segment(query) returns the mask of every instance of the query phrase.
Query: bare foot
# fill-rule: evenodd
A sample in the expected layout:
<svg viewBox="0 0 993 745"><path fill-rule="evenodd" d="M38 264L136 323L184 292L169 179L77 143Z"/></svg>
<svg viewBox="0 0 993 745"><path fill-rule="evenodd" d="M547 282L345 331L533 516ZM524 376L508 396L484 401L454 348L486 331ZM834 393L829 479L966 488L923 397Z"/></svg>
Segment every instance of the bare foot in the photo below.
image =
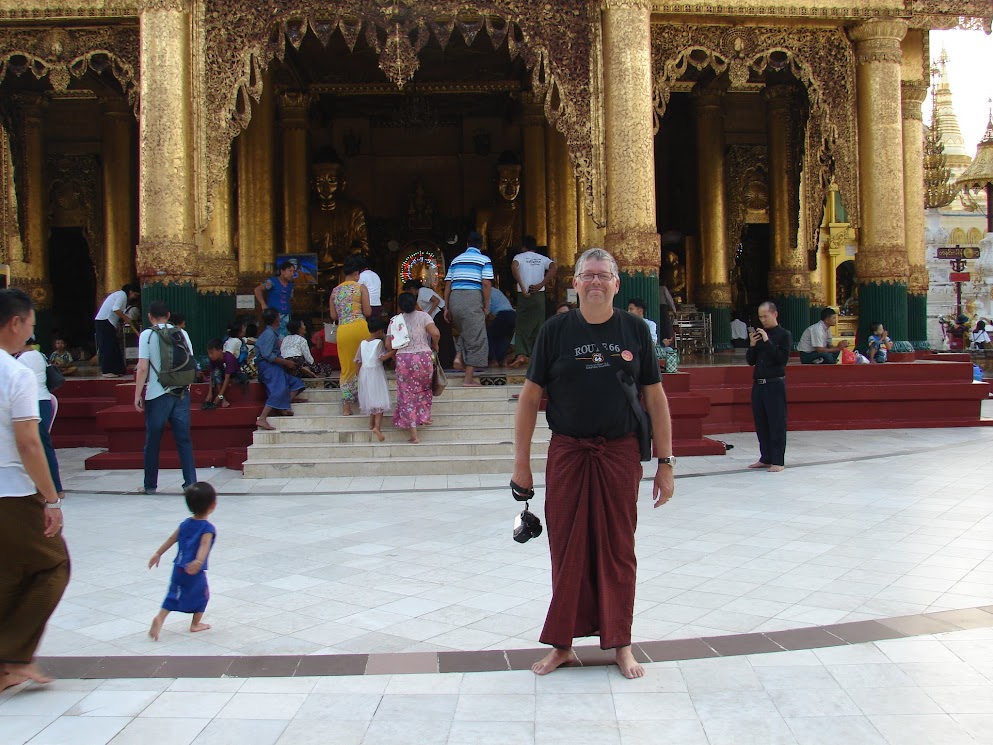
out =
<svg viewBox="0 0 993 745"><path fill-rule="evenodd" d="M453 368L457 370L464 370L465 366L460 355L457 354L453 361Z"/></svg>
<svg viewBox="0 0 993 745"><path fill-rule="evenodd" d="M574 653L572 649L562 650L553 648L545 657L532 665L531 670L538 675L545 675L553 671L562 665L574 659Z"/></svg>
<svg viewBox="0 0 993 745"><path fill-rule="evenodd" d="M305 398L301 398L297 397L299 398L294 398L292 399L292 403L307 403L310 401L309 400Z"/></svg>
<svg viewBox="0 0 993 745"><path fill-rule="evenodd" d="M345 404L343 407L342 412L343 416L353 416L353 411L351 405Z"/></svg>
<svg viewBox="0 0 993 745"><path fill-rule="evenodd" d="M422 425L427 426L433 425L433 421L432 420L428 420L421 423Z"/></svg>
<svg viewBox="0 0 993 745"><path fill-rule="evenodd" d="M225 399L221 402L222 408L226 408L230 407L230 403Z"/></svg>
<svg viewBox="0 0 993 745"><path fill-rule="evenodd" d="M765 463L761 461L756 462L748 466L749 469L765 469L769 468L769 464Z"/></svg>
<svg viewBox="0 0 993 745"><path fill-rule="evenodd" d="M379 442L383 442L385 439L385 437L381 430L377 428L376 428L372 430Z"/></svg>
<svg viewBox="0 0 993 745"><path fill-rule="evenodd" d="M469 382L465 382L463 383L463 387L481 387L481 383L480 383L476 381L473 381Z"/></svg>
<svg viewBox="0 0 993 745"><path fill-rule="evenodd" d="M624 646L616 649L615 655L616 663L624 677L630 679L640 678L645 675L645 671L642 665L636 661L630 646Z"/></svg>
<svg viewBox="0 0 993 745"><path fill-rule="evenodd" d="M781 472L785 470L785 466L781 465L772 465L767 468L768 472Z"/></svg>
<svg viewBox="0 0 993 745"><path fill-rule="evenodd" d="M148 635L152 640L157 641L159 640L160 633L165 619L161 619L156 617L153 621L149 630Z"/></svg>
<svg viewBox="0 0 993 745"><path fill-rule="evenodd" d="M267 420L261 418L257 418L256 423L257 427L261 429L271 431L277 429L270 424Z"/></svg>
<svg viewBox="0 0 993 745"><path fill-rule="evenodd" d="M416 432L412 432L410 436L408 441L412 444L419 444L420 442L419 438Z"/></svg>
<svg viewBox="0 0 993 745"><path fill-rule="evenodd" d="M9 688L19 685L29 679L26 676L14 675L10 673L0 674L0 692Z"/></svg>
<svg viewBox="0 0 993 745"><path fill-rule="evenodd" d="M195 633L208 630L212 627L208 624L202 622L198 623L191 624L190 631Z"/></svg>

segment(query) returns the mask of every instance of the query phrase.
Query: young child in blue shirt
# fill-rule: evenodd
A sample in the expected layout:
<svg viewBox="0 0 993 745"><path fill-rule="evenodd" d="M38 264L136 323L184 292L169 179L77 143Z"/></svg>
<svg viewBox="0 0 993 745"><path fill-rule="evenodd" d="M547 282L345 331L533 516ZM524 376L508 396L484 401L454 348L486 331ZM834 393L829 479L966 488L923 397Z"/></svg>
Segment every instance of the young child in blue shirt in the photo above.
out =
<svg viewBox="0 0 993 745"><path fill-rule="evenodd" d="M184 495L189 509L193 515L182 523L152 556L148 563L148 567L158 566L161 557L173 544L179 544L174 564L169 589L160 611L154 619L148 633L153 640L158 641L162 627L169 613L173 611L193 614L190 631L197 632L208 630L211 626L201 622L209 599L209 591L206 574L209 554L216 538L216 529L207 519L217 506L216 490L207 482L196 482L185 489Z"/></svg>
<svg viewBox="0 0 993 745"><path fill-rule="evenodd" d="M878 363L886 363L888 351L895 345L889 337L882 323L874 321L870 323L871 334L868 340L868 357L871 362Z"/></svg>

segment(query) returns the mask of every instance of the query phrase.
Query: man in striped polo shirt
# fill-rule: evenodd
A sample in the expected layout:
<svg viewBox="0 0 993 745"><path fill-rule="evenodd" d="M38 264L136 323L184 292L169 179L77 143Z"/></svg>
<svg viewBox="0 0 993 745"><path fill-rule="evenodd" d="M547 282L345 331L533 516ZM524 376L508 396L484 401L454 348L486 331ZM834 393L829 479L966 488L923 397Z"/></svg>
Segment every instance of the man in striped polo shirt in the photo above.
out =
<svg viewBox="0 0 993 745"><path fill-rule="evenodd" d="M488 343L485 320L489 310L491 285L494 275L492 263L478 248L483 242L482 234L474 231L467 237L467 250L451 261L445 280L445 318L459 330L454 367L465 370L464 386L469 387L481 385L474 378L474 369L486 366L488 359Z"/></svg>

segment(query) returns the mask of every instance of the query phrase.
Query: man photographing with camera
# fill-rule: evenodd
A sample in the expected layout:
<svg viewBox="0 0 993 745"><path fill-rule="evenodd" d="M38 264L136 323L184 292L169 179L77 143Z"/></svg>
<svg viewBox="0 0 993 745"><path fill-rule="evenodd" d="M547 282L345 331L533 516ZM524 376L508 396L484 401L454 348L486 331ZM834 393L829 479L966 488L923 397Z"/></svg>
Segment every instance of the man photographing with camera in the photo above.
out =
<svg viewBox="0 0 993 745"><path fill-rule="evenodd" d="M753 385L751 397L753 416L760 449L760 459L747 467L751 469L764 469L770 472L779 472L784 470L787 433L787 407L785 382L786 368L792 348L792 336L790 332L778 324L778 312L774 303L766 301L757 308L761 327L749 330L749 347L746 353L746 360L753 369Z"/></svg>
<svg viewBox="0 0 993 745"><path fill-rule="evenodd" d="M620 285L617 263L608 252L596 248L587 250L577 261L573 283L579 298L579 309L553 316L540 328L518 403L515 422L515 466L511 485L515 498L523 500L532 495L531 444L543 388L548 392L546 414L552 436L547 455L545 513L552 568L552 598L540 641L555 648L531 669L541 676L574 659L573 638L598 635L602 649L614 649L617 664L625 678L643 677L645 671L632 655L631 640L637 564L634 547L638 491L642 473L639 433L643 419L621 381L622 375L640 389L651 421L652 435L659 458L652 489L656 508L670 500L674 489L671 424L655 350L645 321L612 306Z"/></svg>

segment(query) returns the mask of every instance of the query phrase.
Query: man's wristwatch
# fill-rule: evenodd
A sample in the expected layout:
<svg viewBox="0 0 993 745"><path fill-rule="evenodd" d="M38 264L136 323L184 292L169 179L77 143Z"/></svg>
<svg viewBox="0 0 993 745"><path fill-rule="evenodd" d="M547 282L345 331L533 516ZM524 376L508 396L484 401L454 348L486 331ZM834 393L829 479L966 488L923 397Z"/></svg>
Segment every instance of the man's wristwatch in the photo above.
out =
<svg viewBox="0 0 993 745"><path fill-rule="evenodd" d="M224 400L224 396L222 395L218 395L217 398L218 401L222 401Z"/></svg>
<svg viewBox="0 0 993 745"><path fill-rule="evenodd" d="M59 498L54 502L45 501L45 507L48 509L61 509L62 498Z"/></svg>
<svg viewBox="0 0 993 745"><path fill-rule="evenodd" d="M668 465L674 469L676 462L676 456L669 456L667 457L662 457L658 458L658 465Z"/></svg>

